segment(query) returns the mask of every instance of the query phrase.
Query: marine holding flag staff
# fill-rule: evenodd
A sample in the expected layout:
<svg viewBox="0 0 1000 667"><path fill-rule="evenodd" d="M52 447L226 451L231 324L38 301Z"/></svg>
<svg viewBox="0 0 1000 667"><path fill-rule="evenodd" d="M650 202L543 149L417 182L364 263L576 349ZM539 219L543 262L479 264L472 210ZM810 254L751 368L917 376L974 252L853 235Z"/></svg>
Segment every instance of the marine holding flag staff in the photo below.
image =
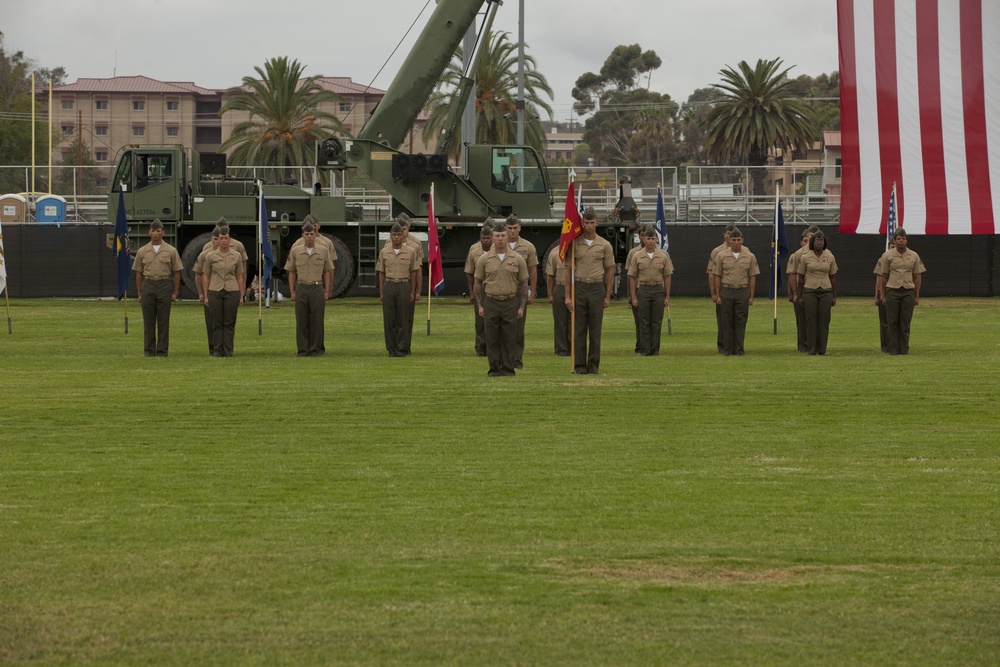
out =
<svg viewBox="0 0 1000 667"><path fill-rule="evenodd" d="M607 240L597 235L598 221L593 207L588 207L582 216L582 235L574 240L571 247L572 257L570 261L571 269L566 272L567 307L574 316L574 372L578 374L599 374L603 317L604 308L609 307L613 288L615 264L613 248Z"/></svg>

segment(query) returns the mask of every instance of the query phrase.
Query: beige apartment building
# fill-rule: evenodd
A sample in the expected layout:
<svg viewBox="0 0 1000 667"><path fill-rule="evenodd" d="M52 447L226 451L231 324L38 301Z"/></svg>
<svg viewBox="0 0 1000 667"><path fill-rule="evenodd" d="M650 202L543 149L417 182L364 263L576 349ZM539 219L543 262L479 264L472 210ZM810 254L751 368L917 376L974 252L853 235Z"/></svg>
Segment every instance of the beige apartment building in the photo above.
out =
<svg viewBox="0 0 1000 667"><path fill-rule="evenodd" d="M97 165L112 166L119 150L124 146L138 144L150 145L181 144L195 151L213 154L230 135L234 126L247 119L247 113L229 112L219 117L226 90L205 88L190 82L164 82L142 76L124 76L104 79L82 78L73 83L55 87L52 92L53 126L61 140L53 147L52 164L75 164L77 157L70 148L76 135L81 133ZM321 77L317 83L340 96L339 101L322 103L316 108L336 115L342 122L346 133L354 134L361 128L384 95L385 91L356 84L348 77ZM399 149L407 152L428 152L420 134L425 120L422 114ZM48 89L39 91L39 103L48 104Z"/></svg>

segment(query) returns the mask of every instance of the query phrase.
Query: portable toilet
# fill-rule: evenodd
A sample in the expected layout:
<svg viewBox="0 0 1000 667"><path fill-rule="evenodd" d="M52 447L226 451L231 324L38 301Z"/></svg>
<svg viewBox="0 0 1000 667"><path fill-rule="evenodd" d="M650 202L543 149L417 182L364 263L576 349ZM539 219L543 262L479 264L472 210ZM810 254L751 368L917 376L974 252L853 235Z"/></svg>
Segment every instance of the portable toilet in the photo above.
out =
<svg viewBox="0 0 1000 667"><path fill-rule="evenodd" d="M14 194L7 194L5 195L0 195L0 223L22 223L26 221L27 202L26 198L20 195Z"/></svg>
<svg viewBox="0 0 1000 667"><path fill-rule="evenodd" d="M37 223L44 224L60 224L66 222L66 199L60 196L51 194L47 194L39 197L35 202L35 218Z"/></svg>

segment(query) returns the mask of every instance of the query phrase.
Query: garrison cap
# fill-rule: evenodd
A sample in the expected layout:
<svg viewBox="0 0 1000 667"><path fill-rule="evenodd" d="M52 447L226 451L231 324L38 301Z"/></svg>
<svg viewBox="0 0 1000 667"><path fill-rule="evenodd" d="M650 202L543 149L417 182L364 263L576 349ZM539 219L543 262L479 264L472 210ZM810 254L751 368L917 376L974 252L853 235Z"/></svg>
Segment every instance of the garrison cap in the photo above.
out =
<svg viewBox="0 0 1000 667"><path fill-rule="evenodd" d="M314 214L310 213L311 214L307 214L303 220L303 224L308 223L315 225L319 224L319 220Z"/></svg>
<svg viewBox="0 0 1000 667"><path fill-rule="evenodd" d="M652 225L643 225L640 231L640 236L645 237L656 237L656 231Z"/></svg>
<svg viewBox="0 0 1000 667"><path fill-rule="evenodd" d="M808 228L804 230L803 231L801 237L804 239L808 237L810 234L814 234L819 229L815 230L812 230Z"/></svg>
<svg viewBox="0 0 1000 667"><path fill-rule="evenodd" d="M485 223L481 228L480 238L489 237L492 235L493 230L493 226L489 223Z"/></svg>
<svg viewBox="0 0 1000 667"><path fill-rule="evenodd" d="M743 235L739 228L734 226L733 228L730 232L730 238L743 238Z"/></svg>
<svg viewBox="0 0 1000 667"><path fill-rule="evenodd" d="M907 234L904 228L900 227L895 230L893 237L894 238L898 237L907 238Z"/></svg>
<svg viewBox="0 0 1000 667"><path fill-rule="evenodd" d="M506 224L501 221L497 221L493 227L492 230L493 233L505 233L507 230Z"/></svg>
<svg viewBox="0 0 1000 667"><path fill-rule="evenodd" d="M813 233L820 231L820 228L815 223L811 224L810 224L806 230L806 232Z"/></svg>
<svg viewBox="0 0 1000 667"><path fill-rule="evenodd" d="M302 223L301 230L303 233L308 232L315 232L316 228L314 222L307 217Z"/></svg>
<svg viewBox="0 0 1000 667"><path fill-rule="evenodd" d="M163 230L163 224L158 218L154 218L154 220L150 223L149 228L151 230Z"/></svg>
<svg viewBox="0 0 1000 667"><path fill-rule="evenodd" d="M217 226L228 226L228 220L224 217L226 216L221 216L217 221Z"/></svg>
<svg viewBox="0 0 1000 667"><path fill-rule="evenodd" d="M403 226L399 222L395 222L392 226L390 232L391 233L402 233L404 230Z"/></svg>
<svg viewBox="0 0 1000 667"><path fill-rule="evenodd" d="M725 232L731 232L737 229L736 224L734 223L728 223L725 228Z"/></svg>
<svg viewBox="0 0 1000 667"><path fill-rule="evenodd" d="M519 225L521 224L519 219L516 215L512 213L506 219L506 225Z"/></svg>
<svg viewBox="0 0 1000 667"><path fill-rule="evenodd" d="M397 216L396 221L397 223L403 226L410 226L411 220L409 216L405 213L401 213Z"/></svg>
<svg viewBox="0 0 1000 667"><path fill-rule="evenodd" d="M596 221L596 212L593 206L588 206L583 213L582 218L589 221Z"/></svg>

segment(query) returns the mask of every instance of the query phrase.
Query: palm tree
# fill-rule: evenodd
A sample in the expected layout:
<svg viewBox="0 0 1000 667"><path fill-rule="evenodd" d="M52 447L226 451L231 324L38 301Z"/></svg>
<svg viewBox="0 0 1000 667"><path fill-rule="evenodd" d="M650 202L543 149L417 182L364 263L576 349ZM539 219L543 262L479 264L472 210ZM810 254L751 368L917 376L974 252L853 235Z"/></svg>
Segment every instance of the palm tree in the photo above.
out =
<svg viewBox="0 0 1000 667"><path fill-rule="evenodd" d="M512 144L516 142L517 44L511 42L507 32L490 32L487 50L483 54L475 70L476 89L474 93L477 121L476 143ZM526 55L524 61L525 115L525 142L537 150L544 149L545 135L539 117L541 111L545 111L551 119L553 109L540 95L544 92L551 100L553 93L544 76L537 71L534 58ZM455 97L456 87L461 77L463 52L460 48L444 73L438 87L428 101L429 118L423 130L424 140L429 142L439 135ZM460 151L462 137L452 143L452 156L456 157Z"/></svg>
<svg viewBox="0 0 1000 667"><path fill-rule="evenodd" d="M729 67L720 71L725 82L711 86L722 92L723 96L705 118L703 125L706 130L705 145L711 159L721 162L732 161L754 167L766 165L770 149L779 148L785 150L797 147L808 150L817 132L812 110L807 104L789 95L790 80L786 76L791 67L779 72L782 61L776 58L770 61L758 60L754 69L745 61L740 62L737 71ZM754 194L763 195L763 170L753 170Z"/></svg>
<svg viewBox="0 0 1000 667"><path fill-rule="evenodd" d="M222 152L234 147L229 159L236 164L285 167L310 164L314 161L314 143L343 129L336 115L315 109L320 102L339 100L339 96L317 84L318 76L302 79L303 66L296 60L289 60L286 56L266 60L263 71L259 66L254 68L259 78L244 77L240 86L226 90L227 99L219 114L229 111L242 111L249 114L249 118L235 126L230 137L219 147Z"/></svg>

